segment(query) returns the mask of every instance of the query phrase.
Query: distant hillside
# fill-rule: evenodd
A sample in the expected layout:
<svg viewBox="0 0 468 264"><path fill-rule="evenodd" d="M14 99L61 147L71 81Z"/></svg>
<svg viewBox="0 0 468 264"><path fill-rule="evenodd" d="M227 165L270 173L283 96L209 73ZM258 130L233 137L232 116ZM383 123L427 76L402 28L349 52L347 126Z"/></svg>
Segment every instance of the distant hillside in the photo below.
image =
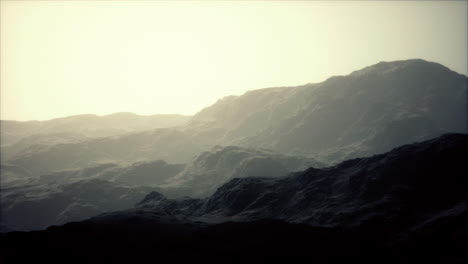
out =
<svg viewBox="0 0 468 264"><path fill-rule="evenodd" d="M274 177L280 177L296 171L300 171L310 167L321 167L325 165L313 159L304 157L283 155L267 150L252 149L233 146L225 147L218 146L209 151L203 152L187 165L184 170L175 176L168 178L164 184L159 185L164 193L173 196L205 197L211 195L222 185L234 178L241 178L257 176Z"/></svg>
<svg viewBox="0 0 468 264"><path fill-rule="evenodd" d="M158 128L171 127L183 125L187 122L190 117L181 115L158 115L142 116L131 113L117 113L103 116L91 115L79 115L60 118L44 121L16 121L0 120L1 134L1 146L15 143L24 138L33 136L34 137L43 136L49 134L64 134L68 133L77 134L87 137L100 137L113 136L131 132L150 130Z"/></svg>
<svg viewBox="0 0 468 264"><path fill-rule="evenodd" d="M467 133L467 77L438 64L421 60L406 60L404 61L382 62L344 76L335 76L321 83L293 87L273 88L250 91L241 96L227 97L204 109L190 119L186 125L110 137L50 145L33 145L11 155L3 162L21 167L33 173L93 166L97 163L128 163L161 159L171 163L187 163L196 156L216 145L271 149L277 153L310 157L329 164L352 158L382 153L398 146L436 137L446 133Z"/></svg>

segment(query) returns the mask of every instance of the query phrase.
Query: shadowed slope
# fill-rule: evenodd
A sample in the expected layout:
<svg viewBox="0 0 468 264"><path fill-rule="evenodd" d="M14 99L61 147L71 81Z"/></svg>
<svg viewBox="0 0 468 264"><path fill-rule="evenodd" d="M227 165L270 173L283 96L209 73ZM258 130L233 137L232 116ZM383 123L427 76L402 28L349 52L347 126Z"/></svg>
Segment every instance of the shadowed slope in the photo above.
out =
<svg viewBox="0 0 468 264"><path fill-rule="evenodd" d="M450 134L433 140L397 148L388 153L367 158L349 160L332 167L321 169L311 169L283 178L245 178L232 180L207 199L189 199L170 200L155 192L146 196L135 209L105 214L82 222L51 228L45 231L28 233L10 233L1 235L2 248L6 249L1 258L8 260L23 257L18 252L30 249L38 258L59 259L62 253L68 254L79 249L77 261L92 260L113 260L117 262L135 260L195 261L218 262L298 261L304 258L322 262L338 262L349 261L393 263L397 262L464 263L468 258L465 249L468 245L467 167L468 135ZM49 248L58 249L58 255L46 253ZM289 222L306 223L316 225L293 224ZM277 221L271 218L281 219L288 222ZM235 220L242 222L225 222Z"/></svg>

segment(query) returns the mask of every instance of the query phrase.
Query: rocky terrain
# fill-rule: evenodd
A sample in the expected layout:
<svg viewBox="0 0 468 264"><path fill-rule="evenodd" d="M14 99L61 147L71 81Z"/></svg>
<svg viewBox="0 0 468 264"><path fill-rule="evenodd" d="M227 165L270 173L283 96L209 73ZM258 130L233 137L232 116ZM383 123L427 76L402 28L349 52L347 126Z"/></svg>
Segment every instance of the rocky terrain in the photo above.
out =
<svg viewBox="0 0 468 264"><path fill-rule="evenodd" d="M16 230L20 230L24 231L44 229L52 225L57 225L69 222L83 220L105 212L131 208L149 192L154 191L159 189L153 187L135 186L130 186L120 183L94 179L88 180L79 180L56 183L58 182L39 183L28 185L22 185L18 187L6 187L1 189L2 223L2 232Z"/></svg>
<svg viewBox="0 0 468 264"><path fill-rule="evenodd" d="M17 258L14 252L27 248L46 258L45 248L58 248L63 252L80 251L79 260L114 258L119 261L136 259L185 260L214 262L224 258L233 262L244 261L249 263L264 260L298 260L312 254L315 260L326 261L359 261L371 262L385 255L383 263L410 261L462 263L468 259L465 249L468 244L468 236L466 225L468 218L468 195L466 191L468 184L468 166L465 161L468 150L468 135L448 134L436 139L397 148L385 154L345 161L335 166L319 169L313 168L280 178L248 178L234 179L219 188L216 193L206 199L168 199L156 192L149 193L134 209L106 214L85 221L28 233L14 232L2 235L3 247L8 249L2 259ZM60 244L64 239L71 244ZM96 245L104 245L95 251ZM38 246L35 241L44 241Z"/></svg>
<svg viewBox="0 0 468 264"><path fill-rule="evenodd" d="M460 215L467 210L468 194L465 190L468 185L468 165L465 161L468 148L468 136L459 134L448 134L436 139L397 148L387 153L366 158L362 158L345 161L335 166L320 169L312 168L285 177L258 177L236 178L221 186L212 196L202 199L171 200L157 193L150 194L137 206L184 216L207 218L220 217L224 219L248 221L263 219L276 219L289 222L325 226L357 227L382 221L388 225L393 222L399 225L402 217L407 223L421 224L428 220L438 220L430 218L426 219L428 215L446 216L450 212Z"/></svg>
<svg viewBox="0 0 468 264"><path fill-rule="evenodd" d="M177 197L183 196L198 197L207 197L214 193L220 186L234 178L242 178L255 176L276 177L280 177L292 172L304 170L309 167L321 167L325 165L313 159L299 156L285 155L279 154L266 149L252 149L234 146L225 147L217 146L211 150L202 153L192 160L180 173L173 177L168 178L164 183L158 186L162 188L164 193L170 196Z"/></svg>
<svg viewBox="0 0 468 264"><path fill-rule="evenodd" d="M92 216L106 212L131 208L149 192L155 190L161 191L156 185L177 174L184 168L184 164L168 164L163 161L155 161L151 162L138 163L127 166L120 166L116 164L103 164L98 166L76 170L56 171L36 177L24 177L9 181L2 181L0 201L2 216L0 221L3 226L0 231L17 230L38 230L54 225L86 219ZM12 177L18 168L2 166L2 179Z"/></svg>
<svg viewBox="0 0 468 264"><path fill-rule="evenodd" d="M236 147L217 147L201 154L188 164L169 164L161 160L134 163L130 165L126 165L111 163L105 163L82 169L55 171L36 176L32 175L16 166L2 166L2 172L1 201L3 217L0 222L7 228L1 230L35 230L70 221L82 220L94 215L113 210L130 208L142 198L142 191L156 190L170 197L206 197L214 193L216 189L233 178L264 175L270 177L278 177L313 166L324 166L313 159L296 156L282 155L266 150L259 150ZM139 194L127 196L121 200L121 192L115 190L122 188ZM88 189L97 190L109 196L105 198L89 192ZM41 216L43 220L37 221L37 208L41 208ZM109 199L113 203L102 203L103 199ZM69 208L73 208L74 212L69 214ZM84 208L93 208L88 211ZM68 215L65 218L59 215Z"/></svg>

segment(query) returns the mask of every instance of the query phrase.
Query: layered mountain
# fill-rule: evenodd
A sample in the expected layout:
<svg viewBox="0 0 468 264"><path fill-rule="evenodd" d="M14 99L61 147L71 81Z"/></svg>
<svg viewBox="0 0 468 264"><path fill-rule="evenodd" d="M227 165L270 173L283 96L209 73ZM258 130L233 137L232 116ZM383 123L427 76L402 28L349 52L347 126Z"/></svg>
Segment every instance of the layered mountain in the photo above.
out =
<svg viewBox="0 0 468 264"><path fill-rule="evenodd" d="M299 156L285 155L279 154L266 149L255 149L232 146L227 147L217 146L209 151L203 152L191 161L180 173L173 177L168 178L163 184L159 185L164 193L174 197L180 196L201 197L206 197L211 195L222 185L234 178L242 178L255 176L274 177L280 177L296 171L301 171L309 167L321 167L325 165L313 159Z"/></svg>
<svg viewBox="0 0 468 264"><path fill-rule="evenodd" d="M138 186L130 186L119 182L94 179L87 180L78 180L63 182L52 181L50 182L42 182L26 185L7 187L2 187L1 192L1 223L4 229L0 231L17 230L38 230L46 228L52 225L63 224L69 222L82 220L106 212L131 208L149 192L160 189L150 187Z"/></svg>
<svg viewBox="0 0 468 264"><path fill-rule="evenodd" d="M384 152L401 145L432 138L448 132L466 133L468 128L467 107L468 78L439 64L420 60L407 60L405 61L383 62L354 72L349 75L332 77L321 83L292 87L255 90L238 97L228 97L201 111L191 119L191 123L199 123L224 128L226 132L220 140L224 144L246 145L252 147L263 147L272 149L281 153L289 153L318 156L327 161L337 161Z"/></svg>
<svg viewBox="0 0 468 264"><path fill-rule="evenodd" d="M56 171L41 175L37 178L37 182L50 182L54 181L59 182L63 182L84 179L96 179L120 182L130 185L139 185L148 186L161 185L166 181L179 173L185 168L185 164L169 164L162 160L157 160L155 161L134 163L130 165L126 166L111 163L98 165L98 166L74 170Z"/></svg>
<svg viewBox="0 0 468 264"><path fill-rule="evenodd" d="M58 224L81 220L105 212L130 208L144 197L150 191L155 190L162 191L154 185L161 184L183 170L185 166L181 164L170 164L160 160L156 161L137 163L127 166L123 166L112 163L76 170L57 171L38 176L33 176L15 166L2 165L1 170L2 180L0 205L1 211L0 223L9 230L35 230Z"/></svg>
<svg viewBox="0 0 468 264"><path fill-rule="evenodd" d="M177 200L173 201L157 193L150 194L138 205L143 208L189 216L249 221L263 219L276 219L290 222L326 226L336 226L355 227L378 224L393 225L409 228L436 220L451 214L460 214L468 212L468 194L465 190L468 186L468 166L466 159L468 152L468 136L460 134L448 134L436 139L397 148L387 153L370 157L348 160L335 166L320 169L312 168L284 177L258 177L236 178L223 185L211 196L205 199L184 199L184 206L165 206L165 204L178 204Z"/></svg>
<svg viewBox="0 0 468 264"><path fill-rule="evenodd" d="M467 77L436 63L416 59L402 61L382 62L344 76L332 77L323 82L295 87L284 87L255 90L240 96L229 96L204 109L191 118L186 125L173 128L166 128L70 143L49 145L34 145L8 156L4 163L21 167L34 173L93 166L99 163L130 163L163 159L171 163L186 163L202 152L210 149L216 145L271 149L278 153L312 157L329 164L352 158L382 153L398 146L436 137L445 133L467 133Z"/></svg>
<svg viewBox="0 0 468 264"><path fill-rule="evenodd" d="M161 115L141 116L130 113L118 113L105 116L87 115L72 116L44 121L30 121L22 122L1 120L1 161L3 165L20 167L36 176L52 171L61 170L79 169L109 163L123 163L128 165L138 161L147 161L156 160L146 156L145 147L149 139L143 136L148 135L156 129L177 127L186 124L190 117L179 115ZM137 144L139 135L132 135L139 132L143 133L141 144ZM138 153L131 152L125 153L127 149L132 149L138 149ZM128 145L134 145L129 148Z"/></svg>
<svg viewBox="0 0 468 264"><path fill-rule="evenodd" d="M13 155L6 153L1 153L9 159L2 160L3 164L15 165L32 172L35 175L40 175L51 171L79 169L86 167L93 167L101 164L112 163L127 165L138 162L146 162L156 160L164 160L171 163L186 163L201 152L209 149L208 147L212 145L213 138L218 138L220 133L217 129L206 131L185 128L163 128L150 131L130 133L112 137L94 138L84 141L71 143L51 144L34 144Z"/></svg>
<svg viewBox="0 0 468 264"><path fill-rule="evenodd" d="M13 143L1 147L1 160L5 161L14 158L17 154L22 153L26 153L29 151L35 151L40 148L46 148L49 146L64 144L76 143L83 142L90 139L88 137L78 133L71 132L67 132L55 133L51 132L46 134L33 134L20 139Z"/></svg>
<svg viewBox="0 0 468 264"><path fill-rule="evenodd" d="M227 257L234 257L234 262L283 261L297 261L308 258L323 262L363 261L373 263L377 260L383 263L407 262L464 263L468 258L466 251L468 244L468 176L468 165L465 160L468 150L468 135L458 134L448 134L435 139L400 147L384 154L344 161L334 166L323 168L312 168L279 178L265 177L236 178L220 187L212 196L202 199L169 199L157 192L150 193L134 209L106 214L85 221L52 228L39 232L2 234L4 259L17 258L17 251L27 249L44 258L50 258L44 250L51 247L67 254L79 250L80 260L113 259L117 261L127 261L141 258L146 259L217 262ZM96 245L103 245L96 250Z"/></svg>
<svg viewBox="0 0 468 264"><path fill-rule="evenodd" d="M118 135L133 132L151 130L158 128L172 127L183 125L188 121L189 116L177 115L157 115L143 116L130 113L117 113L109 115L101 116L87 114L89 115L79 115L60 118L44 121L19 121L1 120L0 124L2 128L1 135L1 146L15 143L24 138L29 137L27 141L35 140L39 137L45 137L49 134L72 135L79 135L87 137L102 137ZM25 141L20 144L25 144Z"/></svg>
<svg viewBox="0 0 468 264"><path fill-rule="evenodd" d="M295 171L299 171L312 166L318 167L323 165L315 160L303 157L278 154L268 150L260 150L237 147L222 147L218 146L209 151L202 153L187 165L181 164L170 164L160 160L148 162L140 162L129 165L106 163L91 167L80 169L49 172L38 176L33 176L19 167L7 165L2 166L2 190L4 197L1 201L3 217L8 220L19 214L26 221L34 219L37 212L36 208L42 208L42 215L44 219L41 226L46 227L57 223L57 215L63 215L67 208L83 200L82 192L78 192L68 186L77 182L85 182L89 185L82 184L83 188L92 184L99 184L102 193L113 193L115 186L154 187L160 192L171 197L206 197L214 193L216 189L233 178L255 176L279 177ZM99 196L86 197L86 204L97 209L88 213L74 213L72 217L60 218L60 222L81 220L92 213L102 213L116 208L102 205ZM18 225L9 229L26 230L38 227L33 223ZM128 208L128 201L122 199L121 208ZM49 199L43 199L38 194L48 194ZM119 203L120 199L116 196L115 203ZM58 208L55 204L62 204ZM56 190L60 190L58 195Z"/></svg>

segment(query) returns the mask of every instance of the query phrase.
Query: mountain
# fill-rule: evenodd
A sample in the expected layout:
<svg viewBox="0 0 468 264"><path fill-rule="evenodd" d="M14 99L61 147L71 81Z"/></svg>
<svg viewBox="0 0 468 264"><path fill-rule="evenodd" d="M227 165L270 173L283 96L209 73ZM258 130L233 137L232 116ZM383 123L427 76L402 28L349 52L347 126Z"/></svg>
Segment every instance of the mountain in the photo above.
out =
<svg viewBox="0 0 468 264"><path fill-rule="evenodd" d="M16 166L37 176L51 171L77 169L95 166L105 163L120 163L129 164L139 161L147 161L156 160L145 156L144 146L136 145L143 153L139 156L131 152L128 154L136 156L130 159L123 153L127 148L125 141L133 141L140 136L133 136L134 133L141 132L148 135L155 129L182 126L188 121L189 117L180 115L161 115L141 116L130 113L117 113L105 116L87 115L80 115L54 119L46 121L28 121L24 122L1 120L1 165ZM142 145L147 143L148 138L143 137ZM115 141L121 141L116 146Z"/></svg>
<svg viewBox="0 0 468 264"><path fill-rule="evenodd" d="M159 185L164 193L170 196L175 196L206 197L211 195L223 184L234 178L242 178L254 176L279 177L295 171L300 171L312 166L315 167L321 167L325 165L311 158L296 156L278 154L266 149L254 149L231 146L227 147L217 146L209 151L205 151L192 160L180 173L173 177L169 177L165 183Z"/></svg>
<svg viewBox="0 0 468 264"><path fill-rule="evenodd" d="M51 258L47 250L51 248L59 251L51 257L60 260L62 255L78 251L80 260L112 260L125 262L130 260L201 261L215 263L231 257L233 262L256 263L260 261L297 261L308 259L320 262L330 262L357 261L369 263L423 262L428 263L464 263L468 258L466 251L468 244L468 176L468 165L465 160L468 150L468 135L458 134L446 134L436 139L399 147L387 153L365 158L352 159L327 168L312 168L279 178L263 177L237 178L223 185L210 197L202 199L168 199L157 192L150 193L133 209L105 214L88 220L36 232L23 233L15 232L0 235L5 253L1 257L6 260L21 258L20 252L26 250L39 258Z"/></svg>
<svg viewBox="0 0 468 264"><path fill-rule="evenodd" d="M129 202L116 197L115 202L112 206L103 205L100 196L82 196L85 191L66 187L80 182L84 189L89 185L94 189L96 184L103 193L109 194L113 193L115 188L123 185L146 189L150 186L155 187L160 192L172 197L190 196L195 197L205 197L214 193L218 187L236 177L260 176L277 177L313 166L324 166L320 163L310 158L277 154L267 150L259 150L237 147L224 147L218 146L209 151L202 153L189 164L169 164L161 160L146 162L140 162L129 165L110 163L105 163L87 168L49 172L38 176L34 176L18 167L11 165L2 165L2 186L3 198L0 203L3 208L3 216L7 221L6 225L20 221L13 227L17 230L26 230L35 229L69 221L81 220L94 214L102 213L117 208L121 209L129 207ZM70 206L75 210L79 208L94 208L88 212L76 212L65 218L57 217L65 214L70 215L69 210ZM31 223L29 219L36 219L37 208L42 208L41 214L44 219L38 227L38 220ZM47 199L43 199L41 195L47 194ZM139 201L133 199L134 204ZM87 202L76 202L85 200Z"/></svg>
<svg viewBox="0 0 468 264"><path fill-rule="evenodd" d="M179 173L185 168L185 164L169 164L162 160L155 160L157 161L145 162L138 162L126 167L121 167L109 170L96 177L102 179L116 181L132 185L153 186L162 184L169 179L170 179Z"/></svg>
<svg viewBox="0 0 468 264"><path fill-rule="evenodd" d="M32 176L32 173L28 171L21 167L13 165L5 164L1 164L0 168L1 184L4 185L12 185L21 184L30 180Z"/></svg>
<svg viewBox="0 0 468 264"><path fill-rule="evenodd" d="M324 226L335 226L354 227L383 224L383 220L387 227L395 225L399 228L409 228L436 220L440 217L468 212L468 194L466 190L468 183L468 165L465 161L468 150L468 135L448 134L436 139L397 148L387 153L370 157L348 160L335 166L321 169L313 168L284 177L253 177L233 179L219 188L212 196L202 200L186 198L182 207L159 208L168 199L159 194L150 194L140 203L138 207L188 216L249 221L263 219L276 219L296 223L301 223ZM186 206L192 202L196 206Z"/></svg>
<svg viewBox="0 0 468 264"><path fill-rule="evenodd" d="M1 197L0 201L1 213L0 223L12 230L35 230L45 228L52 225L81 220L105 212L130 208L152 190L162 190L154 186L163 182L183 170L184 164L169 164L163 161L157 161L137 163L127 166L122 166L110 163L84 169L50 172L43 175L33 177L15 166L2 165L1 170L2 176Z"/></svg>
<svg viewBox="0 0 468 264"><path fill-rule="evenodd" d="M114 181L131 185L146 185L144 186L159 185L173 177L183 170L185 166L184 164L169 164L162 160L157 160L155 161L134 163L128 166L123 166L111 163L75 170L56 171L45 174L35 178L28 178L34 182L54 182L52 181L63 182L81 179L96 179Z"/></svg>
<svg viewBox="0 0 468 264"><path fill-rule="evenodd" d="M468 132L467 100L468 78L439 64L420 60L407 60L405 61L382 62L344 76L334 76L321 83L292 87L255 90L238 97L228 97L201 111L190 120L191 124L200 123L226 129L226 132L220 140L223 144L270 148L280 153L285 153L315 156L329 162L335 162L351 158L371 155L388 151L398 146L436 137L447 132L464 133Z"/></svg>
<svg viewBox="0 0 468 264"><path fill-rule="evenodd" d="M3 164L15 165L32 172L35 175L40 175L51 171L81 169L79 168L98 166L99 164L114 163L124 165L128 165L138 162L146 162L154 160L164 160L171 163L186 163L195 156L212 144L212 139L219 135L217 132L212 130L208 131L196 131L192 129L184 127L177 128L163 128L149 131L130 133L112 137L94 138L80 142L47 145L43 144L38 144L32 145L13 155L1 153L9 159L2 160Z"/></svg>
<svg viewBox="0 0 468 264"><path fill-rule="evenodd" d="M44 121L20 121L0 120L1 129L1 146L15 143L24 138L32 136L37 137L60 133L64 135L68 134L79 135L86 137L100 137L113 136L131 132L150 130L158 128L171 127L183 125L188 121L189 116L177 115L158 115L142 116L131 113L116 113L104 116L90 115L79 115L60 118Z"/></svg>
<svg viewBox="0 0 468 264"><path fill-rule="evenodd" d="M346 76L334 76L323 82L295 87L280 87L250 91L240 96L229 96L202 110L191 118L182 126L120 135L112 137L88 139L84 141L50 145L33 145L11 156L2 162L21 167L26 170L41 173L53 170L73 169L92 166L101 163L132 163L141 161L162 160L172 163L186 163L202 152L217 145L272 149L276 153L311 157L328 164L336 163L347 159L383 153L395 147L436 137L446 133L467 133L467 77L436 63L416 59L402 61L382 62L354 72Z"/></svg>
<svg viewBox="0 0 468 264"><path fill-rule="evenodd" d="M90 179L86 180L77 180L65 182L43 182L34 184L8 187L2 187L1 192L1 225L8 230L40 230L52 225L63 224L69 222L82 220L106 212L131 208L149 192L160 189L150 187L134 186L130 186L121 183L95 179Z"/></svg>
<svg viewBox="0 0 468 264"><path fill-rule="evenodd" d="M75 143L84 142L90 138L78 133L68 132L60 132L58 133L36 134L30 135L20 139L16 142L2 147L2 153L1 160L8 160L13 158L20 153L25 153L29 150L35 150L41 147L45 147L55 145L71 143Z"/></svg>

